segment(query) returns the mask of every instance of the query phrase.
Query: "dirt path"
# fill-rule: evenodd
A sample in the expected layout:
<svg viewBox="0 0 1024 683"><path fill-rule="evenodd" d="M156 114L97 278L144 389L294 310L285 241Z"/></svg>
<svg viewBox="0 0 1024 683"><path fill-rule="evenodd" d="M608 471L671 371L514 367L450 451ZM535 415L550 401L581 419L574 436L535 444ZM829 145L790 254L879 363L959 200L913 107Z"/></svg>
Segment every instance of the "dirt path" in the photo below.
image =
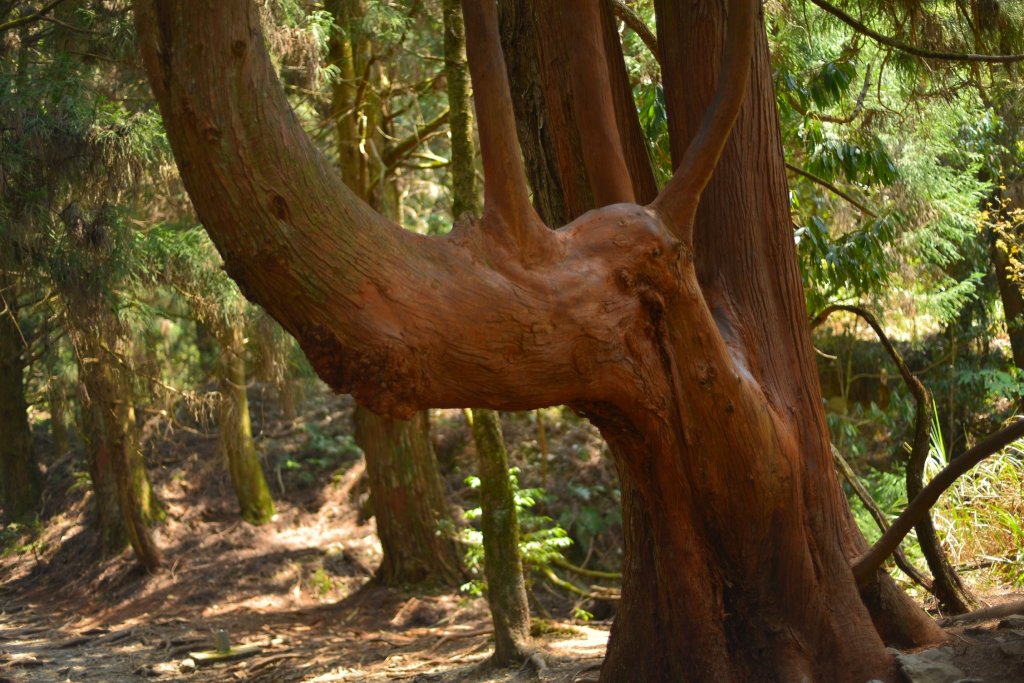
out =
<svg viewBox="0 0 1024 683"><path fill-rule="evenodd" d="M536 673L533 666L499 671L481 669L491 650L487 617L477 602L462 606L458 597L448 595L425 598L406 598L388 589L366 588L336 603L297 610L256 614L234 613L203 621L157 612L113 622L97 616L76 615L72 609L52 610L3 594L4 611L0 615L0 682L57 682L90 680L119 683L148 678L163 680L224 681L516 681L521 680L564 681L602 656L607 636L606 627L567 627L560 635L538 638L538 651L546 667ZM241 660L193 669L188 653L213 648L212 630L227 629L233 645L258 645L260 652Z"/></svg>

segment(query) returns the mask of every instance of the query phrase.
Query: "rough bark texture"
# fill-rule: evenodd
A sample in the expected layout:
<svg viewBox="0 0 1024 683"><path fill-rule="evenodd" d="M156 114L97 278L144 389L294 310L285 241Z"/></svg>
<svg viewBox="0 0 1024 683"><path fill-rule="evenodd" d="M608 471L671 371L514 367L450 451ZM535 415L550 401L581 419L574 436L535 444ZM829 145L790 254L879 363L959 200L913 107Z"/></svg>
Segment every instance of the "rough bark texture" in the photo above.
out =
<svg viewBox="0 0 1024 683"><path fill-rule="evenodd" d="M362 407L357 407L354 416L356 439L366 451L366 467L369 479L371 502L383 553L376 579L387 585L419 584L456 585L462 577L456 546L453 539L454 525L447 511L445 495L437 474L437 463L427 433L429 426L425 412L419 412L410 420L395 420L374 415Z"/></svg>
<svg viewBox="0 0 1024 683"><path fill-rule="evenodd" d="M141 564L149 571L158 571L162 562L162 556L152 537L150 526L164 516L149 483L139 444L130 386L124 370L115 366L100 340L87 338L88 331L78 330L75 334L77 351L81 359L79 373L83 388L82 408L90 473L93 485L101 552L105 556L116 554L129 542Z"/></svg>
<svg viewBox="0 0 1024 683"><path fill-rule="evenodd" d="M487 586L487 598L495 631L495 648L493 660L497 665L504 666L524 659L529 641L530 618L519 547L519 531L513 491L509 479L507 454L497 413L489 410L477 410L472 413L472 430L478 454L482 516L481 521L484 549L484 563Z"/></svg>
<svg viewBox="0 0 1024 683"><path fill-rule="evenodd" d="M663 594L657 587L657 571L653 564L653 544L645 515L635 492L630 492L628 472L623 474L625 531L627 548L625 572L627 577L623 587L623 598L604 676L609 680L621 680L632 676L636 680L656 680L672 667L670 651L661 640L651 637L650 616L657 613L656 606L661 603ZM554 19L559 13L548 7L538 8L536 3L504 2L503 38L506 47L514 46L510 67L512 82L529 82L537 64L544 61L530 55L530 36L537 32L536 45L538 49L554 44L574 42L565 39L564 29ZM708 226L736 233L735 220L745 220L756 230L761 230L767 221L771 221L771 202L775 201L775 217L785 217L785 187L781 188L781 204L778 184L773 198L771 191L755 187L756 179L748 175L743 185L724 198L719 190L719 199L715 209L720 217L704 218L699 224L706 229L705 235L711 235ZM575 132L565 133L563 127L549 125L545 115L545 102L524 102L531 91L525 88L512 88L517 97L517 112L532 116L530 126L520 121L519 132L524 145L524 157L537 159L544 151L538 149L540 136L529 134L536 130L550 137L562 133L566 139L546 144L548 148L572 147L572 135L592 141L578 130L586 124L579 121L569 121ZM536 202L539 207L576 206L572 198L585 196L586 188L565 192L565 196L552 198L545 195L553 188L564 187L568 178L579 177L580 164L569 164L551 169L532 164L530 178L534 189L540 188ZM902 642L933 639L937 634L935 628L924 619L924 615L887 584L884 589L886 603L879 596L878 603L892 605L876 611L887 613L889 622L918 623L918 638L897 637ZM745 117L746 125L732 135L733 169L738 150L763 149L764 131L756 129L757 120L751 123L749 110L740 115ZM554 71L561 78L541 89L559 100L553 107L561 112L572 108L563 101L572 97L572 84L566 82L564 72ZM803 402L801 408L813 424L822 417L811 399ZM817 379L813 369L808 374L804 365L808 398L817 394ZM791 241L784 220L775 220L776 233L782 239ZM792 321L799 320L803 309L798 295L788 300L796 305L796 312L790 309ZM620 133L628 146L643 149L634 137L621 133L623 129L620 123ZM694 111L694 128L702 112L699 101L689 105ZM574 218L573 213L553 216L554 221L566 221ZM738 250L752 258L754 253L749 246L740 244ZM772 108L762 115L774 124L774 105L766 104ZM784 352L779 360L793 364L795 360ZM648 190L639 198L649 202L654 190ZM717 248L710 237L704 252ZM657 626L656 631L671 629L670 623ZM554 177L537 178L538 169ZM681 156L687 138L677 145ZM761 267L761 272L772 274L774 269ZM533 12L532 22L524 19L529 11ZM643 176L633 186L644 187ZM746 207L734 206L744 197ZM771 151L770 138L768 152L762 151L762 157L767 157ZM898 618L891 616L894 609L902 615ZM818 422L819 433L824 433L824 426ZM728 246L725 246L724 257L729 258ZM543 81L541 76L533 74L534 80ZM798 322L793 327L800 332L801 328ZM886 633L902 637L903 633ZM797 359L806 364L806 357ZM578 211L592 207L577 207ZM650 187L654 184L649 181L645 186ZM708 84L713 82L709 75Z"/></svg>
<svg viewBox="0 0 1024 683"><path fill-rule="evenodd" d="M848 561L862 550L832 468L789 224L786 188L763 29L758 31L754 75L736 131L702 202L691 240L688 225L666 225L657 211L627 203L590 211L557 231L549 231L528 207L500 56L493 47L496 20L490 3L465 3L469 53L482 139L486 206L481 223L461 226L445 239L428 239L404 232L348 193L297 128L264 53L254 6L241 0L195 6L180 1L139 0L136 5L141 44L180 168L197 210L246 294L259 301L300 341L318 372L336 388L350 390L375 410L402 417L428 405L518 409L565 403L592 417L616 452L628 507L623 599L602 678L617 681L893 680L892 664L854 582ZM723 37L725 8L716 2L693 4L658 2L661 51L673 133L684 150L708 104ZM605 166L586 163L591 186L625 196L642 194L614 183L631 157L627 147ZM897 634L926 630L924 614L882 589L879 602L905 609L890 625ZM606 112L580 127L580 145L592 139L628 141ZM576 22L559 39L578 45Z"/></svg>
<svg viewBox="0 0 1024 683"><path fill-rule="evenodd" d="M0 436L0 504L6 517L13 520L21 519L32 513L39 504L41 492L41 478L34 456L25 395L24 376L24 356L25 344L16 321L15 293L11 287L4 287L8 283L0 274L0 289L3 293L8 310L0 314Z"/></svg>
<svg viewBox="0 0 1024 683"><path fill-rule="evenodd" d="M222 348L219 376L221 398L218 421L220 449L226 461L242 518L253 525L260 525L270 520L276 511L253 439L246 386L246 379L243 332L240 327L220 331L218 335Z"/></svg>

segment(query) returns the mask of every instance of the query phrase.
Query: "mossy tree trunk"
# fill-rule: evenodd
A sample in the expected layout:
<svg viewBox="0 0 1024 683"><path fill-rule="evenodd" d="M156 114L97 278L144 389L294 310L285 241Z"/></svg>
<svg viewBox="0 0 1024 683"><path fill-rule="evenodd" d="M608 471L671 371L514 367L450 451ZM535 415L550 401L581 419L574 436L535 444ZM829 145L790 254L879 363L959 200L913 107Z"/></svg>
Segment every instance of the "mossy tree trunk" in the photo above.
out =
<svg viewBox="0 0 1024 683"><path fill-rule="evenodd" d="M115 350L95 336L99 330L78 328L74 333L80 361L79 374L82 385L82 410L90 475L92 479L101 553L108 557L120 551L129 542L141 564L150 572L158 571L162 563L162 555L152 536L151 527L165 516L151 487L141 451L128 372L113 356Z"/></svg>
<svg viewBox="0 0 1024 683"><path fill-rule="evenodd" d="M513 492L508 474L507 453L497 412L485 409L467 410L476 447L480 486L481 521L484 549L484 568L487 585L487 598L495 631L494 663L503 666L524 658L528 646L530 617L519 547L519 530ZM445 72L448 92L451 139L451 161L453 218L474 221L479 210L475 173L472 119L469 92L469 74L466 62L464 25L460 0L443 0Z"/></svg>
<svg viewBox="0 0 1024 683"><path fill-rule="evenodd" d="M25 360L25 344L17 324L16 291L0 270L0 287L7 310L0 313L0 496L0 502L7 517L15 520L25 518L39 506L41 493L41 476L35 460L26 402L24 378ZM0 302L0 310L5 306Z"/></svg>
<svg viewBox="0 0 1024 683"><path fill-rule="evenodd" d="M273 501L253 438L246 385L245 349L243 331L239 326L220 330L216 335L221 345L221 354L218 375L221 397L218 412L219 446L228 468L233 488L238 501L242 518L253 525L261 525L270 520L276 512Z"/></svg>
<svg viewBox="0 0 1024 683"><path fill-rule="evenodd" d="M509 477L507 455L497 411L479 409L471 411L473 435L478 455L481 509L481 528L484 550L484 569L487 586L487 597L495 632L494 664L503 666L522 660L526 655L530 633L530 617L519 546L519 528L513 492Z"/></svg>

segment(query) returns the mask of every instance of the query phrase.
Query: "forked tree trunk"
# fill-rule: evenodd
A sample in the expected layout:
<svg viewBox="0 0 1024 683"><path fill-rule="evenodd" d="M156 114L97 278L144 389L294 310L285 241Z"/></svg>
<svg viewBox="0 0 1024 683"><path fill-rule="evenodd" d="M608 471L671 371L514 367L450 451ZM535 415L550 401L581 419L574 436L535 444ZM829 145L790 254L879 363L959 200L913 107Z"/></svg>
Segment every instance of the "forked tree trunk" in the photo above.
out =
<svg viewBox="0 0 1024 683"><path fill-rule="evenodd" d="M321 377L381 412L404 417L428 405L519 409L565 403L592 417L616 452L627 505L623 597L602 676L607 681L894 681L892 661L879 634L921 640L938 635L923 613L881 581L872 596L878 631L850 571L850 559L864 550L833 472L790 231L786 187L763 28L758 20L753 76L747 88L752 0L730 0L729 51L718 70L726 10L720 3L657 3L665 86L679 171L647 208L624 202L587 213L558 231L549 231L533 213L516 142L492 4L466 1L467 31L486 181L484 217L441 240L407 234L346 192L295 125L264 53L255 6L241 0L196 5L172 0L137 0L138 27L148 70L192 201L236 279L297 337ZM595 204L636 201L634 155L620 142L624 107L615 107L615 78L600 55L607 21L592 0L537 4L575 10L558 40L574 48L562 73L571 74L582 157ZM745 91L745 107L694 222L692 216ZM723 74L713 106L707 113L716 70Z"/></svg>
<svg viewBox="0 0 1024 683"><path fill-rule="evenodd" d="M41 477L35 461L25 395L24 373L25 343L19 330L16 318L16 292L5 286L9 282L0 274L0 290L9 309L0 314L0 496L0 504L6 517L13 520L22 519L30 514L39 506L41 492Z"/></svg>
<svg viewBox="0 0 1024 683"><path fill-rule="evenodd" d="M608 195L593 178L584 161L586 144L601 144L598 137L578 115L582 105L572 97L574 91L568 69L569 51L580 44L580 38L566 38L579 23L571 3L528 3L521 0L503 0L502 42L510 55L509 66L519 133L538 207L548 224L564 224L597 205L592 198L603 196L604 202L629 200L629 188L622 188L620 196ZM654 541L644 502L624 464L641 456L648 443L618 439L613 430L603 429L621 466L626 552L622 599L602 677L608 680L705 680L692 671L710 671L711 677L728 676L728 669L715 670L713 665L701 663L699 657L722 657L681 645L700 631L682 631L665 608L666 592L657 579L665 570L655 564ZM737 253L751 253L751 246L742 244L769 226L769 236L758 237L758 242L775 241L775 253L790 244L785 186L759 175L760 169L778 167L782 157L766 165L778 145L773 99L761 82L760 113L749 99L716 174L728 163L736 184L730 193L714 178L702 201L697 233L709 236L704 249L695 249L699 262L710 262L717 245L710 237L716 229L735 236L734 250L717 257L724 262ZM619 59L608 59L611 90L616 99L615 122L622 141L636 201L648 202L656 192L649 168L635 161L645 151L638 126L622 113L631 105L616 34L608 30L612 10L605 4L602 13L606 44ZM926 642L939 636L933 624L885 579L885 583L871 588L884 594L873 600L886 636L902 644ZM790 387L808 422L824 433L818 403L807 399L818 395L816 374L793 343L778 356L761 359L765 366L776 364L775 373L789 373L793 367L801 367L806 387ZM800 337L803 307L800 300L771 282L780 267L794 277L795 257L787 263L783 257L757 267L748 265L747 279L756 283L751 288L770 285L776 290L774 302L758 301L761 308L768 304L777 311L787 309ZM665 86L677 97L676 107L686 105L691 127L695 129L705 106L691 89L684 94L670 89L680 87L678 80ZM678 108L674 116L675 151L680 157L693 131L680 133ZM740 155L760 148L761 162L752 173L739 164ZM727 649L736 650L749 634L721 632L713 638L728 641ZM737 680L772 667L772 662L754 662ZM669 45L692 44L694 36L662 36ZM694 17L679 17L675 5L667 22L695 22ZM827 675L835 664L822 659L817 665L819 675ZM832 487L830 468L825 468L825 489ZM845 567L837 564L838 582L845 581ZM715 584L697 573L694 580L708 586ZM714 80L706 76L704 86L708 97ZM799 573L796 567L782 567L779 574ZM810 440L803 446L813 453L820 447ZM727 592L719 588L718 604L725 604ZM723 461L721 467L738 469L735 462ZM837 634L843 625L840 619L831 628ZM710 46L694 47L695 57ZM682 457L693 447L682 443ZM742 672L743 663L737 660L733 668ZM701 279L721 286L710 275ZM776 541L770 538L764 548L770 549ZM759 282L754 273L768 273ZM768 341L768 329L759 335ZM766 55L761 51L762 70ZM750 327L766 326L763 321Z"/></svg>
<svg viewBox="0 0 1024 683"><path fill-rule="evenodd" d="M530 616L519 546L519 522L509 475L507 453L498 412L486 409L467 410L477 453L478 473L480 480L481 527L484 549L484 568L487 585L487 598L495 633L495 648L492 659L497 666L506 666L524 658L529 644ZM466 63L464 25L460 0L444 0L443 13L445 66L450 114L452 194L453 218L457 220L468 212L474 220L480 209L475 180L475 160L468 69Z"/></svg>
<svg viewBox="0 0 1024 683"><path fill-rule="evenodd" d="M383 552L376 579L386 585L423 585L449 586L457 584L462 576L458 553L453 539L454 525L447 510L447 503L436 460L428 434L429 425L425 412L418 412L410 421L383 418L358 405L354 414L355 438L365 451L371 503Z"/></svg>
<svg viewBox="0 0 1024 683"><path fill-rule="evenodd" d="M217 337L222 347L219 374L219 381L221 397L218 421L220 449L225 459L242 518L253 525L260 525L269 521L275 513L274 503L264 474L252 435L246 380L243 331L238 326L218 331Z"/></svg>

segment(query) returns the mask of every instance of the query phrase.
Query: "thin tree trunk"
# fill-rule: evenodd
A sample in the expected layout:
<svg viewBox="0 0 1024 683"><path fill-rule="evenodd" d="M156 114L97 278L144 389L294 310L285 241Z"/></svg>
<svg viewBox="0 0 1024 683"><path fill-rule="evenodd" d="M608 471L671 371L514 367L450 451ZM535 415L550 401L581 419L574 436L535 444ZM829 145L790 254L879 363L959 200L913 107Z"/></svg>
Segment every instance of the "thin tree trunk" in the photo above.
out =
<svg viewBox="0 0 1024 683"><path fill-rule="evenodd" d="M48 391L47 398L51 422L51 434L54 444L54 450L57 457L63 456L69 449L69 442L67 418L67 398L65 386L61 379L51 378L51 383Z"/></svg>
<svg viewBox="0 0 1024 683"><path fill-rule="evenodd" d="M152 490L145 468L139 443L130 386L125 370L116 366L101 341L82 339L87 330L77 330L80 376L83 387L82 411L87 441L87 450L96 506L101 553L106 558L120 551L129 542L141 564L150 572L158 571L162 562L161 552L153 540L150 527L165 516Z"/></svg>
<svg viewBox="0 0 1024 683"><path fill-rule="evenodd" d="M1024 369L1024 297L1021 293L1019 284L1012 279L1007 255L993 243L989 248L996 276L999 294L1002 303L1007 333L1009 337L1014 365L1020 369Z"/></svg>
<svg viewBox="0 0 1024 683"><path fill-rule="evenodd" d="M518 518L508 471L507 453L497 412L484 409L467 410L476 447L481 499L485 575L487 582L487 597L495 632L494 664L504 666L523 659L528 649L530 617L520 554ZM469 94L469 77L465 53L465 34L460 0L444 0L444 51L450 115L453 216L457 221L468 211L476 221L479 205L476 187L472 119Z"/></svg>
<svg viewBox="0 0 1024 683"><path fill-rule="evenodd" d="M524 660L529 642L530 618L519 547L519 531L513 491L510 483L506 450L497 412L488 410L473 410L472 414L472 430L478 454L482 516L481 522L484 550L484 568L487 585L487 598L495 630L495 649L492 661L501 667Z"/></svg>
<svg viewBox="0 0 1024 683"><path fill-rule="evenodd" d="M7 517L14 520L21 519L32 513L39 506L41 491L41 477L35 461L25 395L24 372L24 357L25 343L17 325L14 289L3 286L8 282L0 275L0 290L9 309L0 314L0 493L2 497L0 503Z"/></svg>
<svg viewBox="0 0 1024 683"><path fill-rule="evenodd" d="M221 399L219 410L219 430L220 448L226 461L242 518L253 525L261 525L270 520L276 511L252 436L246 380L243 333L238 326L222 331L218 336L222 347L219 375Z"/></svg>

